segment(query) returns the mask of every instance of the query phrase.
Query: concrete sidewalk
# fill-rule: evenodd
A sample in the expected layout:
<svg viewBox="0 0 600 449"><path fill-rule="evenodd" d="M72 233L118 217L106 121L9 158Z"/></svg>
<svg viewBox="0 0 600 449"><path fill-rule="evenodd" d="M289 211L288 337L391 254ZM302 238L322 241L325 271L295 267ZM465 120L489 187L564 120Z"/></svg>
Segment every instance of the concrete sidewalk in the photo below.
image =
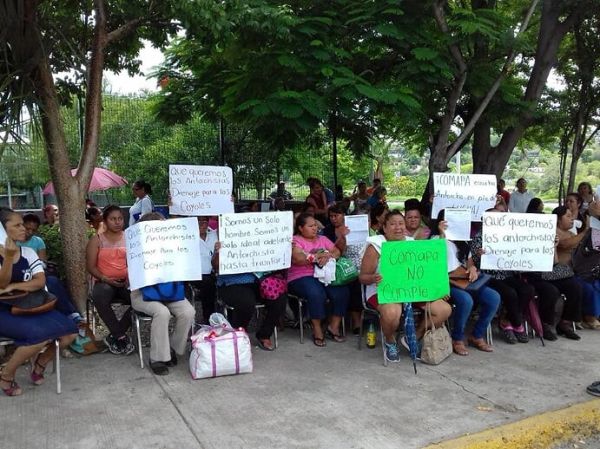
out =
<svg viewBox="0 0 600 449"><path fill-rule="evenodd" d="M168 376L156 377L147 369L141 370L136 355L127 357L104 354L62 361L63 394L55 394L54 376L49 374L45 386L35 388L27 380L28 371L21 367L17 378L26 392L19 398L0 397L1 449L48 448L175 448L179 449L206 448L420 448L432 443L489 428L589 400L584 387L592 381L600 379L600 331L581 331L582 341L575 342L561 338L542 347L539 340L511 346L497 339L493 355L472 350L468 357L453 356L438 366L419 365L415 376L408 356L404 354L401 363L382 367L380 348L357 350L355 337L341 344L328 341L327 348L316 348L308 338L304 345L299 344L297 331L288 328L280 336L280 347L275 353L254 350L254 374L193 381L188 373L187 360L181 360Z"/></svg>

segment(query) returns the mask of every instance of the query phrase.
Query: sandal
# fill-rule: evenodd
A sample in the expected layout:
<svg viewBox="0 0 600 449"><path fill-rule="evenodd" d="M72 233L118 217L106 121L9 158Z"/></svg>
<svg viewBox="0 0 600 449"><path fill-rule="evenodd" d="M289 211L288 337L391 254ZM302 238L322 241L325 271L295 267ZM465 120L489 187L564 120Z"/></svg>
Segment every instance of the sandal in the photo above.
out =
<svg viewBox="0 0 600 449"><path fill-rule="evenodd" d="M9 388L1 388L5 395L9 396L10 397L18 396L22 394L22 390L20 386L15 382L14 378L9 380L10 379L5 379L4 377L0 377L0 381L5 382L9 384Z"/></svg>
<svg viewBox="0 0 600 449"><path fill-rule="evenodd" d="M469 337L468 341L470 345L481 351L486 352L493 352L493 348L482 338L479 338Z"/></svg>
<svg viewBox="0 0 600 449"><path fill-rule="evenodd" d="M263 350L268 351L274 351L274 347L270 339L258 339L257 342L258 347Z"/></svg>
<svg viewBox="0 0 600 449"><path fill-rule="evenodd" d="M32 368L30 377L33 384L37 386L38 386L42 385L45 381L44 374L46 367L46 366L41 364L38 362L39 356L38 354L38 356L34 362ZM36 373L36 369L40 368L42 372Z"/></svg>
<svg viewBox="0 0 600 449"><path fill-rule="evenodd" d="M319 338L314 335L313 336L313 344L318 347L325 347L326 345L324 338Z"/></svg>
<svg viewBox="0 0 600 449"><path fill-rule="evenodd" d="M336 342L340 343L346 341L345 337L339 334L333 333L328 327L325 331L325 336L329 339Z"/></svg>
<svg viewBox="0 0 600 449"><path fill-rule="evenodd" d="M452 348L454 353L461 356L466 356L469 354L465 346L464 342L460 340L458 341L453 340L452 343Z"/></svg>

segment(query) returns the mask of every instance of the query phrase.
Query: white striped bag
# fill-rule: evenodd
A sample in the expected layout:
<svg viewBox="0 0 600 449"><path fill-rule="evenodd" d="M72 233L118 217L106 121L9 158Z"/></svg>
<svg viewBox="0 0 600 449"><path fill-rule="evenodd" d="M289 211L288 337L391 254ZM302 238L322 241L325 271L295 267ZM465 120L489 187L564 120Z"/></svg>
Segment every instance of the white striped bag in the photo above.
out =
<svg viewBox="0 0 600 449"><path fill-rule="evenodd" d="M196 334L191 337L192 349L189 362L190 370L193 379L207 378L253 372L251 345L248 335L243 329L234 329L229 326L203 326Z"/></svg>

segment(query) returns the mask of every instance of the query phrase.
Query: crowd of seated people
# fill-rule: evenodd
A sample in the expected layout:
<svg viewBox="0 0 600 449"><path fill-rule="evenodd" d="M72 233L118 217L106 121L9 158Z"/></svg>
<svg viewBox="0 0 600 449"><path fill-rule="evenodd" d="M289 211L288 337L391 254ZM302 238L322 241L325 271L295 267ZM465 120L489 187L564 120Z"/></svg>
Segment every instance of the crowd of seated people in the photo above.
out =
<svg viewBox="0 0 600 449"><path fill-rule="evenodd" d="M359 334L361 309L368 306L379 312L387 361L396 362L401 358L398 335L404 312L401 304L378 304L377 284L381 282L380 259L382 243L390 241L444 239L447 228L443 209L433 221L427 212L431 206L413 198L405 201L403 211L389 209L385 196L386 190L377 179L370 191L365 182L359 182L353 194L336 202L318 178L309 178L310 194L295 216L290 267L286 273L289 292L295 300L305 301L314 345L321 348L329 341L343 343L347 340L342 323L348 315L353 334ZM528 343L525 310L535 304L542 322L542 337L551 342L562 336L572 340L580 340L578 329L600 330L600 281L580 278L572 269L572 253L590 233L589 216L600 216L600 206L594 201L590 186L582 182L577 191L566 195L565 204L551 211L557 216L556 248L553 272L544 273L480 270L483 251L481 227L473 226L472 239L467 242L446 240L448 278L459 276L474 282L482 273L490 275L490 282L474 294L451 282L449 296L414 305L416 309L429 309L435 328L450 320L453 353L462 356L469 355L468 345L484 353L495 350L484 335L496 316L500 335L507 344ZM274 351L272 335L284 316L289 299L287 293L267 302L261 297L257 280L266 273L218 274L220 245L215 217L198 217L203 280L190 283L201 308L200 313L186 300L165 304L145 302L141 291L129 289L123 213L120 207L110 205L101 209L90 203L86 212L90 235L86 251L86 263L90 278L91 299L109 333L104 342L112 354L127 355L135 351L129 335L132 308L153 317L151 332L150 367L155 374L164 375L183 353L194 321L206 324L210 315L225 306L233 327L248 327L258 303L264 305L265 315L255 334L257 346L266 351ZM74 339L80 317L64 285L57 277L43 272L47 256L44 241L36 234L41 220L34 214L20 215L9 209L2 209L0 219L8 234L7 242L0 242L0 294L16 289L30 291L45 287L59 298L55 311L33 317L16 318L0 303L0 326L3 336L14 339L18 348L2 371L0 387L7 396L21 395L23 389L15 382L15 373L24 360L34 360L31 382L36 385L43 383L45 366L52 357L51 340L58 338L64 348ZM526 180L520 179L512 196L499 185L496 205L487 212L544 213L544 203L526 190ZM345 219L348 214L367 214L369 223L368 238L362 243L348 243ZM341 257L348 259L360 274L346 285L332 285L336 262ZM45 224L59 226L58 207L51 205L44 209ZM135 184L136 196L140 202L149 195L149 186ZM158 212L139 213L138 221L164 219ZM280 185L273 198L284 200L279 210L285 209L285 185ZM115 303L126 305L125 313L119 318L111 306ZM425 332L425 322L417 320L416 335L419 340ZM178 319L173 332L169 336L169 319L172 314ZM467 324L474 309L478 312L469 333ZM20 276L13 267L27 265Z"/></svg>

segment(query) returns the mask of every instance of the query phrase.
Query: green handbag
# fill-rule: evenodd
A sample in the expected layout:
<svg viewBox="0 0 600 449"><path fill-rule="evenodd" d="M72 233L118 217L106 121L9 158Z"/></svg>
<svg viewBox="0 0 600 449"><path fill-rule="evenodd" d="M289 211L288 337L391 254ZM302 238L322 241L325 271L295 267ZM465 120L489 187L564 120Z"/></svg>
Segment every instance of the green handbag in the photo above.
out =
<svg viewBox="0 0 600 449"><path fill-rule="evenodd" d="M357 279L359 274L357 269L353 262L349 259L345 257L340 257L336 262L336 274L335 281L332 282L331 285L336 286L345 285Z"/></svg>

